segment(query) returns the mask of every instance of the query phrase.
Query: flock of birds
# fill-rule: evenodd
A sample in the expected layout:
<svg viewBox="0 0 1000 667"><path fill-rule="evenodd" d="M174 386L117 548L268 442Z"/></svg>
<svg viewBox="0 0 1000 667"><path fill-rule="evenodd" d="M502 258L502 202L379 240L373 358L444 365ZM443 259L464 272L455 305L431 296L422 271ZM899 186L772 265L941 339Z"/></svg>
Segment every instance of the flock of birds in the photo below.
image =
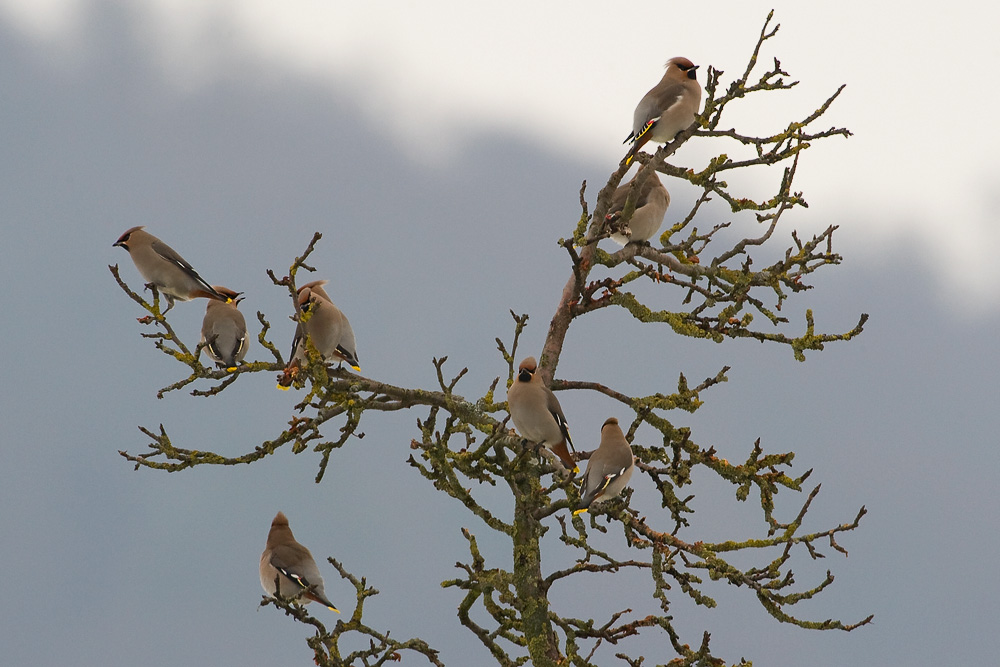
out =
<svg viewBox="0 0 1000 667"><path fill-rule="evenodd" d="M140 274L169 302L164 314L178 301L208 298L201 334L202 349L221 368L234 372L245 357L249 344L245 319L238 309L242 294L223 286L209 284L171 247L139 226L128 230L112 245L126 249ZM659 83L646 93L635 109L632 131L624 143L633 142L627 157L629 162L647 141L666 143L694 123L701 101L702 90L696 78L697 65L679 56L667 62L666 71ZM309 343L328 362L343 362L360 371L353 329L323 287L328 281L314 281L297 288L296 328L289 361L277 384L280 389L288 389L307 357ZM522 361L508 393L508 410L517 431L525 439L550 450L571 475L580 471L570 451L573 447L562 408L551 389L544 384L533 356ZM334 611L339 611L326 597L322 576L309 550L295 540L285 515L279 511L273 520L260 561L260 583L267 594L306 603L314 600ZM573 513L586 512L593 504L619 496L636 467L632 450L616 418L604 421L599 448L590 457L583 477L581 498ZM621 245L647 242L658 232L670 202L669 194L654 170L636 194L634 213L610 237ZM606 221L619 222L632 185L638 175L615 191Z"/></svg>

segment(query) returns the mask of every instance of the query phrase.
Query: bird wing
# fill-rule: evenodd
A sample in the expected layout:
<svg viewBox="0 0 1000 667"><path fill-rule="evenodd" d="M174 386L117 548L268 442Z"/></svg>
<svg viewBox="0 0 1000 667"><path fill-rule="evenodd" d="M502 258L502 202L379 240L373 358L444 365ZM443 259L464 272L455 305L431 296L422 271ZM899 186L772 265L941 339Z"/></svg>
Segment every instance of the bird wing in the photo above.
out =
<svg viewBox="0 0 1000 667"><path fill-rule="evenodd" d="M589 489L581 500L581 505L588 506L596 499L617 479L626 473L629 467L624 467L604 475L603 479L599 480L595 480L595 484L593 488ZM589 476L591 470L589 466L584 478L584 488L588 489Z"/></svg>
<svg viewBox="0 0 1000 667"><path fill-rule="evenodd" d="M311 587L311 584L305 578L286 567L281 567L274 565L275 569L298 586L299 589L307 589ZM293 593L297 594L300 591L296 591ZM283 594L282 595L286 597L290 597Z"/></svg>
<svg viewBox="0 0 1000 667"><path fill-rule="evenodd" d="M630 189L635 179L634 178L628 182L619 186L613 194L606 217L606 219L614 221L621 217L621 214L626 204ZM653 189L660 182L658 177L654 171L646 180L638 191L636 196L635 209L637 210L648 203L649 196Z"/></svg>
<svg viewBox="0 0 1000 667"><path fill-rule="evenodd" d="M213 331L208 333L207 335L203 335L202 339L211 357L216 360L219 360L223 358L223 353L217 343L219 337L219 333Z"/></svg>
<svg viewBox="0 0 1000 667"><path fill-rule="evenodd" d="M547 406L549 411L557 423L563 436L568 444L571 451L575 452L575 448L569 434L567 422L557 398L551 390L547 388Z"/></svg>
<svg viewBox="0 0 1000 667"><path fill-rule="evenodd" d="M288 594L281 593L282 597L293 597L301 593L304 597L320 603L334 611L340 612L325 596L322 584L322 579L311 555L306 548L298 544L277 545L272 549L270 563L275 569L294 583L299 589ZM290 566L291 561L300 563L300 568L294 568Z"/></svg>
<svg viewBox="0 0 1000 667"><path fill-rule="evenodd" d="M304 336L301 323L297 323L293 338L291 350L288 361L290 364L295 358L296 353L300 344L303 342Z"/></svg>
<svg viewBox="0 0 1000 667"><path fill-rule="evenodd" d="M338 345L336 350L350 366L356 370L360 370L359 363L354 354L353 354L342 345Z"/></svg>
<svg viewBox="0 0 1000 667"><path fill-rule="evenodd" d="M312 584L307 578L308 573L302 572L300 566L293 567L292 563L301 563L306 562L300 546L297 550L297 545L277 545L271 550L270 564L283 575L293 582L301 589L311 588ZM297 590L291 593L297 594L301 591ZM291 596L282 593L286 598Z"/></svg>
<svg viewBox="0 0 1000 667"><path fill-rule="evenodd" d="M641 138L650 132L661 116L668 113L680 100L685 89L681 82L673 83L658 91L654 88L647 93L637 106L634 114L633 131L623 143L631 142L639 142Z"/></svg>
<svg viewBox="0 0 1000 667"><path fill-rule="evenodd" d="M626 203L629 190L631 185L631 182L618 186L612 196L608 211L606 215L606 220L616 220L620 217Z"/></svg>
<svg viewBox="0 0 1000 667"><path fill-rule="evenodd" d="M188 275L199 283L204 289L208 293L223 301L229 301L226 297L218 292L201 277L189 263L185 260L168 245L157 239L151 243L152 249L162 258L174 264L180 268Z"/></svg>
<svg viewBox="0 0 1000 667"><path fill-rule="evenodd" d="M349 321L342 311L337 310L340 316L342 331L340 338L340 342L337 346L336 350L353 369L360 370L356 349L356 341L354 333Z"/></svg>
<svg viewBox="0 0 1000 667"><path fill-rule="evenodd" d="M623 143L629 142L630 141L640 147L645 143L644 139L655 126L657 121L659 120L659 116L646 121L637 133L633 132L629 136Z"/></svg>
<svg viewBox="0 0 1000 667"><path fill-rule="evenodd" d="M247 339L245 325L233 317L224 317L215 322L206 339L207 345L214 356L219 359L228 367L235 366L237 362L236 359L247 344ZM225 340L228 344L226 349L220 346L219 340Z"/></svg>
<svg viewBox="0 0 1000 667"><path fill-rule="evenodd" d="M169 246L159 240L155 240L150 244L154 251L161 257L175 264L183 269L190 274L198 275L191 265L178 254Z"/></svg>

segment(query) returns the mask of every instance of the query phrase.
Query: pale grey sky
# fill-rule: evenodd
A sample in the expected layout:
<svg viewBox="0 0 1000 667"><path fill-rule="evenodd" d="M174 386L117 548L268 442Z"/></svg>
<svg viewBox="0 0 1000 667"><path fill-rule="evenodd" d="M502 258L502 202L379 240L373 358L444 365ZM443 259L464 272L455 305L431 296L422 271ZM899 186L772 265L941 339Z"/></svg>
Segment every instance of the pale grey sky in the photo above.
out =
<svg viewBox="0 0 1000 667"><path fill-rule="evenodd" d="M454 619L459 596L438 586L467 555L459 526L474 530L500 565L509 557L487 531L405 465L419 412L369 420L365 438L337 455L323 484L313 484L316 456L284 451L255 466L164 474L132 470L116 452L145 448L136 426L164 424L179 445L241 454L280 430L296 397L275 391L271 377L248 377L216 399L154 395L181 371L139 335L138 310L116 287L105 266L116 262L135 287L140 282L126 254L110 245L126 227L146 223L209 278L247 292L244 312L265 311L281 346L292 336L284 294L270 286L263 269L283 270L317 229L325 233L313 261L353 323L365 374L408 386L433 383L431 357L448 354L453 371L469 365L462 393L479 396L503 369L492 339L510 337L509 308L532 315L522 350L537 351L568 269L556 241L576 223L579 181L589 180L591 197L620 158L634 103L659 75L664 60L679 53L735 73L771 5L736 3L675 28L675 3L636 4L661 29L624 47L607 38L607 25L631 25L594 3L559 3L540 9L514 4L489 16L471 15L464 5L425 4L419 17L371 3L368 16L320 3L189 3L0 2L0 147L4 291L0 291L8 380L0 389L0 560L9 566L0 643L9 665L310 664L305 629L270 609L258 611L257 561L272 515L280 508L317 558L333 555L384 593L369 603L366 619L399 637L421 635L452 665L485 663L485 653ZM995 662L998 582L988 560L996 550L997 396L995 234L996 130L975 127L986 101L975 86L997 57L983 33L994 17L963 21L961 6L915 8L905 17L867 5L775 3L782 31L768 52L804 83L772 112L783 121L816 103L842 82L849 86L829 120L858 134L811 150L799 171L811 208L795 219L805 230L836 222L844 266L819 273L816 289L787 305L795 328L812 306L820 328L847 330L861 311L872 315L866 334L796 364L788 351L752 343L691 341L608 314L573 325L558 376L597 377L638 394L673 387L679 372L698 379L731 364L730 382L706 393L699 414L672 416L732 460L745 456L756 436L773 451L796 450L796 472L811 468L824 489L812 510L816 527L851 519L862 503L871 511L859 530L841 540L852 554L801 565L803 583L831 568L838 580L805 614L856 620L874 611L875 624L851 634L809 632L775 624L743 590L710 589L724 604L718 610L676 609L692 639L711 629L717 654L766 665L927 664ZM761 529L710 488L694 488L712 522L690 533L748 535ZM586 443L614 407L589 395L561 398L578 440ZM204 305L177 304L172 321L194 342ZM936 103L954 89L952 113L938 113L915 82L933 74ZM684 146L677 163L693 164L718 150L706 140ZM327 593L349 610L351 590L326 566ZM606 344L621 335L632 341L626 359ZM644 645L650 662L665 661L652 634ZM563 591L565 605L587 604L575 591ZM676 186L674 216L689 193ZM787 514L797 510L799 497L785 496ZM637 479L635 503L649 493Z"/></svg>

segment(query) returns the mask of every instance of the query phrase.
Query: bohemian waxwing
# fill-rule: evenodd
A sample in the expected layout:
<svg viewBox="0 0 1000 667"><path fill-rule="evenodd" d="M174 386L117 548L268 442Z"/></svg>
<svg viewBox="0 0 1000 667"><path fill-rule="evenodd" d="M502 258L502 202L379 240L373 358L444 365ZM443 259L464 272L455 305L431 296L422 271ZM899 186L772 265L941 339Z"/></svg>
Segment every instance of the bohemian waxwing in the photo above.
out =
<svg viewBox="0 0 1000 667"><path fill-rule="evenodd" d="M296 316L296 327L293 338L292 348L286 368L278 382L278 389L287 390L291 385L294 373L297 372L301 359L305 357L302 346L304 339L302 324ZM310 282L297 288L296 304L306 289L332 303L332 300L323 288L329 281L323 280Z"/></svg>
<svg viewBox="0 0 1000 667"><path fill-rule="evenodd" d="M629 242L647 242L659 231L671 198L654 170L637 192L634 212L627 225L632 234L628 236L620 232L612 234L610 238L617 243L624 246ZM613 195L607 218L610 223L620 220L631 186L639 174L627 183L617 188Z"/></svg>
<svg viewBox="0 0 1000 667"><path fill-rule="evenodd" d="M598 449L591 455L583 478L581 499L573 514L585 513L593 503L616 497L625 487L633 473L635 466L631 448L616 418L606 419L601 431L601 441Z"/></svg>
<svg viewBox="0 0 1000 667"><path fill-rule="evenodd" d="M543 384L541 375L537 373L537 363L534 357L528 357L520 363L518 373L508 391L508 410L516 428L522 437L546 447L559 457L565 467L573 472L578 472L578 468L567 447L573 447L569 434L566 420L559 402L550 388Z"/></svg>
<svg viewBox="0 0 1000 667"><path fill-rule="evenodd" d="M249 345L246 323L243 314L236 308L240 300L239 293L222 286L213 286L215 290L229 299L225 302L214 300L208 301L201 332L201 341L208 356L221 367L233 372L246 355Z"/></svg>
<svg viewBox="0 0 1000 667"><path fill-rule="evenodd" d="M325 596L323 580L316 563L308 549L296 541L289 526L288 520L282 512L278 512L272 522L264 550L261 556L259 569L261 585L267 594L271 596L279 595L285 598L294 598L303 605L314 600L334 611L340 612Z"/></svg>
<svg viewBox="0 0 1000 667"><path fill-rule="evenodd" d="M677 134L691 125L694 121L700 107L702 90L696 78L697 66L685 57L676 57L667 62L666 71L659 83L647 92L635 108L632 133L626 138L625 143L632 141L633 145L629 152L630 158L648 141L663 143L671 142Z"/></svg>
<svg viewBox="0 0 1000 667"><path fill-rule="evenodd" d="M137 226L126 231L113 245L126 249L139 272L147 282L152 283L168 302L168 306L164 313L172 308L175 300L186 301L199 297L228 301L227 297L219 293L200 276L187 261L169 246L156 237L146 232L142 226Z"/></svg>
<svg viewBox="0 0 1000 667"><path fill-rule="evenodd" d="M330 282L326 280L311 281L297 288L297 294L300 298L304 291L304 290L308 289L312 291L312 293L317 294L328 301L332 302L332 298L328 294L322 287Z"/></svg>
<svg viewBox="0 0 1000 667"><path fill-rule="evenodd" d="M292 346L291 357L278 384L279 389L287 389L291 384L295 372L306 358L307 350L306 346L307 336L325 361L346 361L354 370L360 370L358 361L354 334L348 319L332 302L322 286L327 281L317 281L298 288L298 321Z"/></svg>

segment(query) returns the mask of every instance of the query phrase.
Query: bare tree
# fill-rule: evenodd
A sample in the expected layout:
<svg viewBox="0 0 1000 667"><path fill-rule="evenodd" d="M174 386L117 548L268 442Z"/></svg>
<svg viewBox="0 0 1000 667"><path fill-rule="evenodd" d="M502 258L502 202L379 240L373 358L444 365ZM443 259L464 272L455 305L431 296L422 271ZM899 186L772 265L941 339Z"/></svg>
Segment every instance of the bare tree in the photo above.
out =
<svg viewBox="0 0 1000 667"><path fill-rule="evenodd" d="M151 440L145 453L120 453L135 465L172 472L203 464L228 465L257 462L288 445L295 454L310 448L319 455L316 482L321 482L331 456L355 437L362 422L379 412L421 409L408 463L438 490L456 499L487 528L508 539L514 560L511 571L487 563L471 530L462 529L470 550L458 577L443 584L459 590L458 621L476 635L499 665L590 665L605 645L628 647L626 640L651 627L665 631L676 654L670 665L723 664L710 650L708 632L689 645L674 627L671 605L682 594L700 605L716 606L704 589L705 577L747 589L776 620L805 628L851 630L871 621L806 620L794 614L794 604L820 594L833 580L833 575L799 588L790 565L796 553L820 559L822 545L846 554L836 538L858 527L864 508L850 521L818 532L802 533L803 520L820 487L811 488L790 522L777 519L774 498L782 490L804 492L811 470L794 477L791 453L765 453L758 440L746 461L732 464L667 417L675 411L696 411L704 391L726 379L727 367L692 387L681 374L675 391L637 397L590 380L553 379L571 323L595 311L614 305L639 322L666 324L676 334L717 341L745 337L789 346L797 359L829 342L849 340L863 331L866 315L847 333L818 333L810 310L805 311L805 331L795 336L781 306L793 295L808 290L810 273L842 260L832 249L834 225L805 241L792 230L780 259L755 271L751 255L778 244L778 231L790 211L807 205L801 193L791 190L801 153L822 138L850 136L846 128L812 129L842 91L838 89L814 111L767 136L751 136L720 126L725 109L749 96L795 87L778 61L760 74L759 51L778 29L769 14L745 70L722 91L722 71L708 68L704 111L695 125L652 154L640 153L635 194L653 170L694 184L702 193L686 216L660 236L660 246L634 242L610 254L597 244L627 223L636 205L632 195L619 222L607 219L611 196L628 170L625 158L597 195L592 214L581 187L581 216L570 237L562 241L570 271L541 353L540 371L554 390L597 392L634 414L626 431L641 471L660 493L661 511L630 506L630 491L582 518L569 512L579 498L577 483L557 462L538 455L507 427L506 402L496 400L500 378L468 400L455 391L466 370L446 376L444 358L434 360L439 386L407 389L326 365L314 354L293 380L296 387L308 389L283 431L240 457L175 447L162 425L156 430L140 427ZM439 666L438 653L419 638L399 642L361 622L365 599L377 593L331 558L330 563L357 588L357 608L331 630L289 600L263 598L316 630L309 642L319 665L380 665L412 650ZM150 302L121 281L116 267L109 267L123 290L150 314L143 319L157 348L191 369L188 376L160 390L159 396L201 381L209 386L191 391L196 396L214 396L245 376L284 370L286 361L268 338L269 322L259 311L259 342L274 360L243 363L233 372L208 368L199 361L199 351L184 344L163 315L155 288ZM758 537L742 541L686 541L680 535L698 532L687 488L698 466L734 488L737 500L758 499L763 519ZM640 572L661 609L645 616L624 608L603 619L574 618L550 602L550 590L572 578L596 574L605 578ZM734 161L723 152L698 169L666 162L691 135L753 147L753 157ZM723 178L727 171L779 164L785 165L772 198L759 202L733 193ZM728 202L734 215L755 216L761 234L729 243L722 241L728 222L701 229L694 224L702 206L715 197ZM652 308L626 289L640 281L677 295L678 310ZM539 545L551 527L574 561L564 569L545 568ZM477 500L476 484L508 489L512 512L502 517ZM321 235L317 233L282 278L267 274L295 300L296 281ZM496 341L507 368L507 385L513 380L519 338L529 318L513 314L514 326L511 344ZM593 533L621 533L628 553L602 551L594 546ZM339 640L354 632L368 638L368 649L344 655ZM760 564L743 568L734 563L736 554L755 555ZM613 655L634 667L646 659L620 652Z"/></svg>

